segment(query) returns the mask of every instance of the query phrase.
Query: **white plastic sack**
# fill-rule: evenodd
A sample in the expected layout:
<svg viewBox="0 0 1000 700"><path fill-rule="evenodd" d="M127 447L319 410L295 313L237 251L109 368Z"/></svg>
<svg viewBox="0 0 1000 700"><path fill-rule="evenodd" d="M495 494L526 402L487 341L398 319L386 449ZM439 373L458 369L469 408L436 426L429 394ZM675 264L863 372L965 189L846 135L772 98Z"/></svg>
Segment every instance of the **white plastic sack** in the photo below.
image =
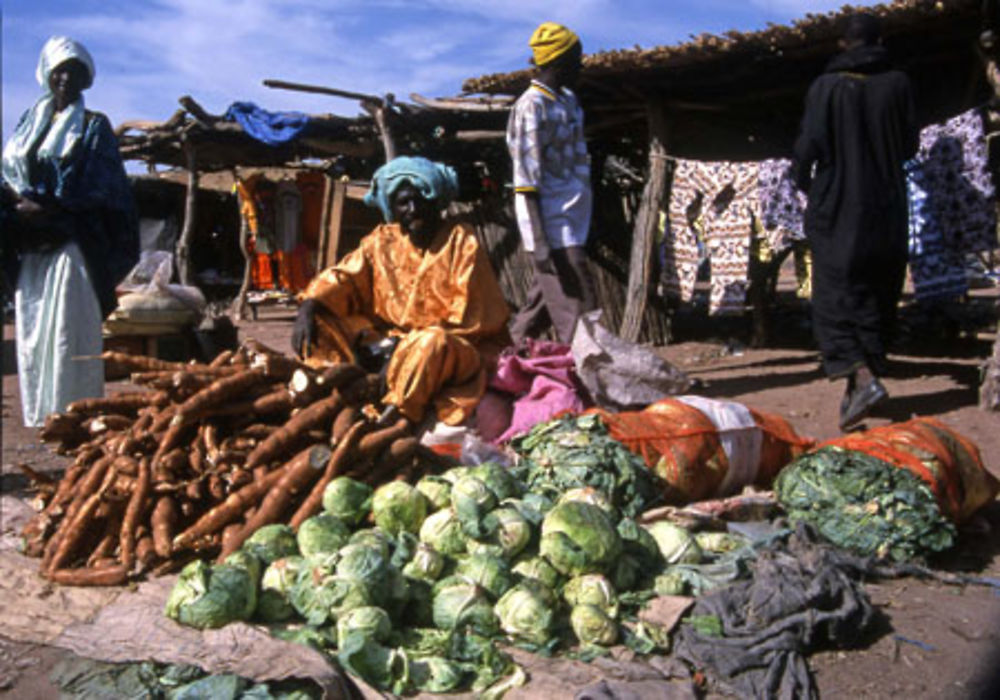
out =
<svg viewBox="0 0 1000 700"><path fill-rule="evenodd" d="M743 487L755 483L760 464L763 434L747 407L740 403L712 399L699 396L688 395L676 397L677 400L699 410L709 418L717 429L719 441L728 459L728 468L724 479L717 491L719 495L726 496L739 492Z"/></svg>
<svg viewBox="0 0 1000 700"><path fill-rule="evenodd" d="M647 348L621 339L601 324L602 311L596 310L583 315L578 320L571 345L578 376L597 405L608 410L638 410L666 397L683 393L690 389L692 382L686 374Z"/></svg>
<svg viewBox="0 0 1000 700"><path fill-rule="evenodd" d="M151 301L158 297L174 300L184 308L191 310L198 315L202 314L207 303L201 291L196 287L169 283L173 275L173 253L168 251L144 251L140 257L140 261L118 286L117 291L139 296L122 303L122 308L142 308L150 310L160 310L164 308L178 308L178 304L158 303Z"/></svg>

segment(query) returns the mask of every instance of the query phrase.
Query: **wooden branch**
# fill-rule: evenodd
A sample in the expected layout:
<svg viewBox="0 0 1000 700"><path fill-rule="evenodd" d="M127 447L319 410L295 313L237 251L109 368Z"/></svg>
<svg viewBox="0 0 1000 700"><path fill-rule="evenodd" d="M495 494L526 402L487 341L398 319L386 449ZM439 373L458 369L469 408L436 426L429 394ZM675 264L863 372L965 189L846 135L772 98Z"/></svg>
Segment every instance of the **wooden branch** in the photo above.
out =
<svg viewBox="0 0 1000 700"><path fill-rule="evenodd" d="M265 79L263 83L266 87L318 94L321 94L362 101L368 101L380 104L382 103L382 98L376 96L328 87L297 83L273 79Z"/></svg>
<svg viewBox="0 0 1000 700"><path fill-rule="evenodd" d="M488 98L463 98L459 97L449 98L428 98L412 92L409 97L416 103L427 108L438 110L472 112L505 112L509 111L515 99L509 96Z"/></svg>
<svg viewBox="0 0 1000 700"><path fill-rule="evenodd" d="M658 100L652 98L647 106L649 139L649 172L633 232L626 305L619 333L620 337L631 342L637 342L641 332L648 299L656 234L660 213L665 204L668 161L666 146L667 123L665 106Z"/></svg>
<svg viewBox="0 0 1000 700"><path fill-rule="evenodd" d="M190 96L186 95L179 98L179 102L182 106L192 117L195 121L208 128L214 127L218 122L222 121L222 117L210 114Z"/></svg>
<svg viewBox="0 0 1000 700"><path fill-rule="evenodd" d="M197 170L197 157L195 145L186 141L183 145L188 175L188 182L185 205L185 214L183 226L176 248L176 253L179 277L182 285L194 286L194 275L191 267L190 250L195 228L195 221L199 180L199 174Z"/></svg>

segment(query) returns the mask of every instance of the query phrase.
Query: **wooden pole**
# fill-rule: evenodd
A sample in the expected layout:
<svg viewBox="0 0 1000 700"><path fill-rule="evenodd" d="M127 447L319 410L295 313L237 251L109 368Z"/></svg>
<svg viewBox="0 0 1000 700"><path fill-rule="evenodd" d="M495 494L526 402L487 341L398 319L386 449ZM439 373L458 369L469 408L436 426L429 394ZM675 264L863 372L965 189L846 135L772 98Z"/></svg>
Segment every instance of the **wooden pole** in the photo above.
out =
<svg viewBox="0 0 1000 700"><path fill-rule="evenodd" d="M376 124L382 139L386 162L393 160L396 156L396 148L395 144L386 114L386 107L392 100L390 95L387 100L378 102L362 101L361 106L371 114Z"/></svg>
<svg viewBox="0 0 1000 700"><path fill-rule="evenodd" d="M509 112L514 101L513 97L467 98L429 98L412 92L409 97L416 103L430 109L449 111L472 112Z"/></svg>
<svg viewBox="0 0 1000 700"><path fill-rule="evenodd" d="M182 285L194 286L194 276L190 258L191 243L194 233L197 208L197 197L199 185L199 174L197 168L197 157L195 145L186 140L183 145L188 173L188 183L185 206L185 216L182 231L177 243L176 252L179 278Z"/></svg>
<svg viewBox="0 0 1000 700"><path fill-rule="evenodd" d="M620 337L631 342L636 342L641 334L649 293L650 280L653 264L655 237L660 211L664 208L668 167L666 144L667 121L665 108L659 100L651 99L647 104L647 115L649 138L649 170L633 232L626 305L619 333Z"/></svg>
<svg viewBox="0 0 1000 700"><path fill-rule="evenodd" d="M290 90L309 93L326 95L362 101L369 101L377 103L381 103L381 98L376 96L328 87L297 83L273 79L264 79L263 85L270 88Z"/></svg>

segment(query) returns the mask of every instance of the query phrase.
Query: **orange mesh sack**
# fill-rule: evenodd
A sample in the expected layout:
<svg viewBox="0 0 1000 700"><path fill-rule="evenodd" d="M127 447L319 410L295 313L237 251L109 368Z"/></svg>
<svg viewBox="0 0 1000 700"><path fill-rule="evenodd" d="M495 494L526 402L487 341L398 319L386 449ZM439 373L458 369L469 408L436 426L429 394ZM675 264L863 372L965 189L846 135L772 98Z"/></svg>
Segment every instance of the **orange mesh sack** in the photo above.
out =
<svg viewBox="0 0 1000 700"><path fill-rule="evenodd" d="M721 401L694 396L683 396L659 401L639 412L610 413L596 409L589 411L601 414L612 437L643 458L650 469L666 482L666 503L681 504L731 495L750 485L769 488L780 469L814 445L816 441L799 437L787 422L778 416L757 411L735 402Z"/></svg>
<svg viewBox="0 0 1000 700"><path fill-rule="evenodd" d="M889 425L827 441L818 447L832 446L861 452L912 472L929 485L944 515L957 523L965 521L979 509L995 499L1000 488L1000 483L984 466L978 449L972 441L933 418L919 417L903 423Z"/></svg>

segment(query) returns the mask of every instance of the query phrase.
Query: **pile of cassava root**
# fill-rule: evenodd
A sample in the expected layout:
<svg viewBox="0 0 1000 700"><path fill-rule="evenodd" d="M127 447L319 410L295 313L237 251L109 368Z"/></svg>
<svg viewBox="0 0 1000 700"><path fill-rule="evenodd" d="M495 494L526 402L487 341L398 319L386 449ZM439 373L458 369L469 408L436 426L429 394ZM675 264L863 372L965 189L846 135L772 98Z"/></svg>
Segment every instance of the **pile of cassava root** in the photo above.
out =
<svg viewBox="0 0 1000 700"><path fill-rule="evenodd" d="M247 341L236 351L226 351L209 364L183 364L108 351L102 358L131 372L131 382L144 390L74 402L65 413L50 415L40 436L75 459L59 482L36 475L38 513L23 530L26 554L41 557L41 574L55 582L70 585L120 585L147 572L161 574L175 570L193 558L217 553L223 559L263 524L288 523L294 528L321 510L323 490L334 477L345 475L373 485L398 478L410 481L449 465L421 446L405 418L383 425L376 420L379 380L352 363L316 370L253 341Z"/></svg>

